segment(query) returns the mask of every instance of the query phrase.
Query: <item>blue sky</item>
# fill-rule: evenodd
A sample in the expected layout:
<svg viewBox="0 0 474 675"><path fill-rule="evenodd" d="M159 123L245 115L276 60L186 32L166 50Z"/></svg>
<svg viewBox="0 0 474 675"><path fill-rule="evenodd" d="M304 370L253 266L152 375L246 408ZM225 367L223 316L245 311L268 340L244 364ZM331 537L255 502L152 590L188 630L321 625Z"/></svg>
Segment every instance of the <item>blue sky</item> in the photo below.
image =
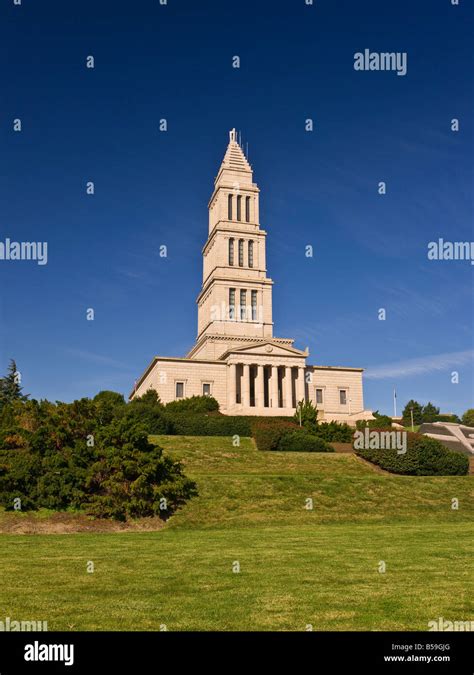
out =
<svg viewBox="0 0 474 675"><path fill-rule="evenodd" d="M0 189L0 240L48 241L48 265L0 260L0 369L5 372L10 357L16 358L26 391L35 397L69 401L107 388L127 393L154 355L184 355L196 339L196 298L201 285L201 250L207 235L207 204L232 126L241 130L261 193L261 225L268 231L267 258L269 275L274 279L275 336L296 338L295 346L311 348L309 363L365 367L365 407L391 412L394 386L400 406L412 397L458 413L474 405L472 265L467 261L428 261L429 240L473 241L471 4L452 6L450 0L398 0L389 4L373 0L318 0L310 7L303 0L222 2L182 0L127 2L60 1L24 2L19 6L3 2L0 34L3 94L0 106L1 180ZM408 73L354 71L354 53L365 50L407 52ZM460 119L460 132L451 132L451 118ZM85 184L95 182L95 196L86 195ZM168 119L168 132L157 130L161 118ZM386 181L387 195L378 195L378 182ZM95 57L94 70L84 67L89 54ZM241 56L241 69L231 68L234 55ZM307 118L314 119L314 132L304 131ZM95 321L86 321L87 307L95 309ZM161 244L168 246L168 259L158 256ZM22 120L22 132L12 131L15 118ZM314 246L314 258L304 257L307 244ZM386 321L378 320L379 308L386 309ZM452 384L451 372L459 372L459 384Z"/></svg>

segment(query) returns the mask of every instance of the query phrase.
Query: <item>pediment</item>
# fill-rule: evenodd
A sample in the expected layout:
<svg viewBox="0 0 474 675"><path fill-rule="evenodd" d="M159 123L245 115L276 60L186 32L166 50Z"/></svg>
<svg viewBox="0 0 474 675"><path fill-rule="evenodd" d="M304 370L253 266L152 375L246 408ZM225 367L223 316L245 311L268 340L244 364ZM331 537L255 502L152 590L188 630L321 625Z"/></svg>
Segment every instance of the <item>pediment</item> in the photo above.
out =
<svg viewBox="0 0 474 675"><path fill-rule="evenodd" d="M240 354L262 356L296 356L305 358L308 355L306 351L299 350L293 347L269 340L230 349L223 354L221 358L225 359L232 354Z"/></svg>

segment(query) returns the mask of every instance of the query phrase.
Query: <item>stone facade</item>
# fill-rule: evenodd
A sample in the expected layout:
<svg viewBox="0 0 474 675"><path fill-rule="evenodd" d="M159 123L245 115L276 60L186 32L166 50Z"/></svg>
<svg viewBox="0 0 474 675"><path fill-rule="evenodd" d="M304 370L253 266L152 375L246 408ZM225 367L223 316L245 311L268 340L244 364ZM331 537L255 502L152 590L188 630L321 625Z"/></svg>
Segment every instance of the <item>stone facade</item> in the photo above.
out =
<svg viewBox="0 0 474 675"><path fill-rule="evenodd" d="M317 405L320 419L350 422L372 417L370 411L364 411L362 368L313 366L306 363L308 352L293 347L294 339L273 337L272 302L272 280L267 276L266 259L266 232L259 227L259 189L253 181L253 173L232 129L227 150L215 181L215 187L209 203L209 233L203 251L203 279L201 291L197 299L198 313L198 331L196 343L185 358L155 357L135 386L130 398L141 396L150 388L156 389L163 403L188 396L207 394L216 398L223 413L237 415L293 415L298 401L309 398Z"/></svg>

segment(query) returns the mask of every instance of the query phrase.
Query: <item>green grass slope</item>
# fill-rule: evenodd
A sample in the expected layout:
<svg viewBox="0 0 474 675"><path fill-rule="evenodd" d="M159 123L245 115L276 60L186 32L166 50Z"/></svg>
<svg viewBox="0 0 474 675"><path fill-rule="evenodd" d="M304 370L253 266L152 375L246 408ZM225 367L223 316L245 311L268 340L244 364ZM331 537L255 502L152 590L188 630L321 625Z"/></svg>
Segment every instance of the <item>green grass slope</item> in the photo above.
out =
<svg viewBox="0 0 474 675"><path fill-rule="evenodd" d="M186 473L198 482L199 496L191 501L158 532L142 532L27 536L0 535L0 563L2 571L0 618L48 620L50 630L159 630L164 624L168 630L305 630L310 625L315 630L426 630L431 619L469 620L474 618L472 570L474 506L471 477L426 478L395 476L377 471L351 454L259 453L248 438L236 449L229 438L183 437L160 437L156 439L170 455L185 462ZM87 573L87 561L94 562L94 573ZM459 509L452 509L453 498L459 499ZM378 571L382 560L386 566L385 574ZM314 509L304 508L311 497ZM232 572L237 561L241 572Z"/></svg>

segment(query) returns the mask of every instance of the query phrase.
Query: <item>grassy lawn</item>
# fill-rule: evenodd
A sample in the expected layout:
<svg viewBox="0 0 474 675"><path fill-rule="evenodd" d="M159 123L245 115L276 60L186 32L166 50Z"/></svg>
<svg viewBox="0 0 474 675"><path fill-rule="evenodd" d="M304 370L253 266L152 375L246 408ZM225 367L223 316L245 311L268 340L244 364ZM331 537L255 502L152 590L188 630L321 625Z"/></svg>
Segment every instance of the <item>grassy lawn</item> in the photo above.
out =
<svg viewBox="0 0 474 675"><path fill-rule="evenodd" d="M425 630L430 619L470 620L474 618L474 588L472 577L474 504L472 477L421 478L394 476L380 472L350 454L262 453L255 450L250 439L242 439L241 448L233 447L230 438L160 437L156 439L173 457L183 460L187 474L198 482L199 494L159 532L85 533L62 535L1 535L0 560L2 579L0 618L48 620L50 630L158 630L163 623L171 630L304 630L309 623L316 630L406 629ZM92 560L96 571L87 574L87 562ZM231 572L234 560L240 563L240 573ZM459 510L451 509L451 499L459 499ZM378 573L380 560L386 563L386 573ZM313 510L304 508L308 497L313 500Z"/></svg>

